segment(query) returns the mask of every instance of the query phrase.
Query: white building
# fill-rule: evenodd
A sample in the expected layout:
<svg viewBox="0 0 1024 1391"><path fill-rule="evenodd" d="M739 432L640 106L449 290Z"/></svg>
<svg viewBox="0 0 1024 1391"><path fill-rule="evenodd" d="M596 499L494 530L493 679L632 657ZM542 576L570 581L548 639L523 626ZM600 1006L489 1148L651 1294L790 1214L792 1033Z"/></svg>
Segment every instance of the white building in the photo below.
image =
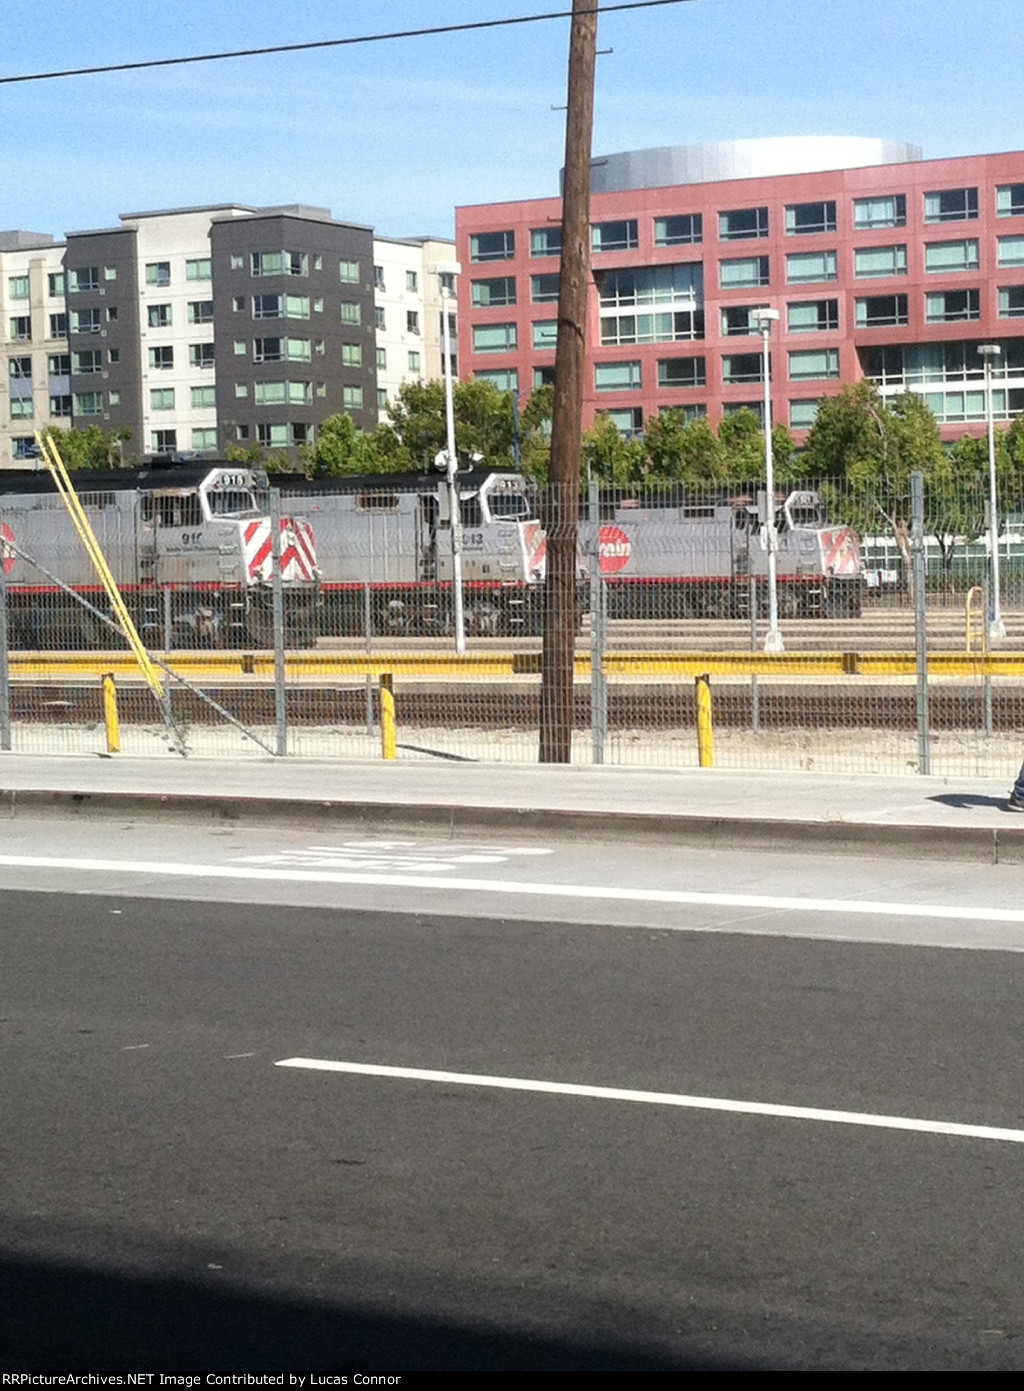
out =
<svg viewBox="0 0 1024 1391"><path fill-rule="evenodd" d="M48 235L21 231L0 232L0 324L5 360L0 383L0 467L22 466L34 454L34 433L48 424L69 425L72 408L62 261L65 247Z"/></svg>
<svg viewBox="0 0 1024 1391"><path fill-rule="evenodd" d="M435 266L454 262L454 242L435 238L387 238L374 236L376 343L379 418L385 419L387 405L396 398L399 388L406 383L439 379L443 372L442 354L441 283ZM453 374L457 379L457 322L454 297L449 301Z"/></svg>

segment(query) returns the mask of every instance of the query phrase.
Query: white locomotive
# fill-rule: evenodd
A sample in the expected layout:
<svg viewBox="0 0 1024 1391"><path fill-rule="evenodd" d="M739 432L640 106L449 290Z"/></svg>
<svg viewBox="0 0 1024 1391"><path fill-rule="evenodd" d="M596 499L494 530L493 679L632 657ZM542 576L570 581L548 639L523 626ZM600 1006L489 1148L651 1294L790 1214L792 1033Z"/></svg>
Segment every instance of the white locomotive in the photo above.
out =
<svg viewBox="0 0 1024 1391"><path fill-rule="evenodd" d="M72 481L100 546L144 641L151 647L271 645L273 629L271 525L263 471L237 465L195 461L116 471L75 471ZM63 584L104 612L104 594L52 479L47 472L0 471L0 520L12 647L52 649L111 646L112 634L89 611L59 587ZM300 519L283 517L279 527L286 630L293 642L305 644L314 638L319 586L314 538L310 527Z"/></svg>

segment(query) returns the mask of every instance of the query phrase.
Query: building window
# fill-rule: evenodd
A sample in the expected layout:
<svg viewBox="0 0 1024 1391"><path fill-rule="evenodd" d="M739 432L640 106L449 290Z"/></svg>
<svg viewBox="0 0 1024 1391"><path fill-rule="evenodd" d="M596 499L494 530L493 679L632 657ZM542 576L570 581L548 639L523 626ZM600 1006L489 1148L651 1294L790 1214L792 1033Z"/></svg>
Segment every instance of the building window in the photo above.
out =
<svg viewBox="0 0 1024 1391"><path fill-rule="evenodd" d="M980 291L976 289L930 293L925 296L925 322L932 323L979 320L980 316Z"/></svg>
<svg viewBox="0 0 1024 1391"><path fill-rule="evenodd" d="M242 296L234 296L232 299L232 308L233 312L243 312L245 308L245 298ZM255 309L256 299L261 297L254 297L253 303L254 305L254 317L255 315Z"/></svg>
<svg viewBox="0 0 1024 1391"><path fill-rule="evenodd" d="M979 243L974 238L960 241L936 243L928 243L925 247L925 270L929 273L954 273L979 269Z"/></svg>
<svg viewBox="0 0 1024 1391"><path fill-rule="evenodd" d="M1013 267L1024 266L1024 235L1014 237L1002 237L997 239L997 262L1000 267Z"/></svg>
<svg viewBox="0 0 1024 1391"><path fill-rule="evenodd" d="M104 281L112 282L117 280L117 268L114 266L108 265L104 267L103 274Z"/></svg>
<svg viewBox="0 0 1024 1391"><path fill-rule="evenodd" d="M963 188L925 193L924 198L924 223L938 223L954 221L971 220L978 218L978 194L976 188Z"/></svg>
<svg viewBox="0 0 1024 1391"><path fill-rule="evenodd" d="M357 261L341 260L339 264L339 274L340 282L344 284L358 284L360 276L359 264Z"/></svg>
<svg viewBox="0 0 1024 1391"><path fill-rule="evenodd" d="M234 392L236 399L243 399L247 398L249 393L247 382L236 381L234 385Z"/></svg>
<svg viewBox="0 0 1024 1391"><path fill-rule="evenodd" d="M477 353L492 353L514 351L517 347L517 325L513 323L491 325L479 325L473 327L473 351Z"/></svg>
<svg viewBox="0 0 1024 1391"><path fill-rule="evenodd" d="M65 279L63 273L51 273L47 275L48 293L49 297L54 298L63 298L65 293Z"/></svg>
<svg viewBox="0 0 1024 1391"><path fill-rule="evenodd" d="M30 292L29 275L8 276L8 295L11 300L28 299Z"/></svg>
<svg viewBox="0 0 1024 1391"><path fill-rule="evenodd" d="M531 324L532 336L532 347L538 351L555 351L557 344L557 319L547 321L536 321Z"/></svg>
<svg viewBox="0 0 1024 1391"><path fill-rule="evenodd" d="M1000 288L998 292L998 313L1000 318L1011 318L1024 317L1024 285Z"/></svg>
<svg viewBox="0 0 1024 1391"><path fill-rule="evenodd" d="M188 303L187 310L188 323L193 324L205 325L214 323L214 301L194 301Z"/></svg>
<svg viewBox="0 0 1024 1391"><path fill-rule="evenodd" d="M68 293L74 293L99 290L99 267L88 267L69 270L67 274Z"/></svg>
<svg viewBox="0 0 1024 1391"><path fill-rule="evenodd" d="M505 260L515 258L515 235L513 230L480 233L470 237L470 260L474 263Z"/></svg>
<svg viewBox="0 0 1024 1391"><path fill-rule="evenodd" d="M561 225L530 230L530 253L532 258L538 258L552 256L560 256L561 252Z"/></svg>
<svg viewBox="0 0 1024 1391"><path fill-rule="evenodd" d="M722 307L721 315L723 336L748 336L759 332L758 328L750 319L751 310L756 306L743 305Z"/></svg>
<svg viewBox="0 0 1024 1391"><path fill-rule="evenodd" d="M906 196L901 194L854 200L854 230L873 230L900 227L906 225Z"/></svg>
<svg viewBox="0 0 1024 1391"><path fill-rule="evenodd" d="M49 314L49 331L48 336L52 339L67 337L68 331L68 317L66 313Z"/></svg>
<svg viewBox="0 0 1024 1391"><path fill-rule="evenodd" d="M745 258L720 261L720 283L722 289L752 288L768 285L770 281L769 260L767 256Z"/></svg>
<svg viewBox="0 0 1024 1391"><path fill-rule="evenodd" d="M762 238L768 236L768 207L755 208L725 211L718 213L719 239L723 241Z"/></svg>
<svg viewBox="0 0 1024 1391"><path fill-rule="evenodd" d="M191 282L198 281L209 281L212 277L212 265L211 258L203 258L187 259L185 263L186 280Z"/></svg>
<svg viewBox="0 0 1024 1391"><path fill-rule="evenodd" d="M706 385L706 363L704 357L675 357L664 359L659 359L657 364L659 388L684 388L701 387Z"/></svg>
<svg viewBox="0 0 1024 1391"><path fill-rule="evenodd" d="M762 399L750 401L723 402L723 415L730 415L737 414L742 411L746 411L754 415L759 425L763 425L764 404Z"/></svg>
<svg viewBox="0 0 1024 1391"><path fill-rule="evenodd" d="M174 350L172 346L163 346L159 347L149 347L148 352L148 364L151 369L158 370L172 370L174 365ZM75 356L82 356L82 353Z"/></svg>
<svg viewBox="0 0 1024 1391"><path fill-rule="evenodd" d="M386 319L384 306L376 306L374 311L375 321L375 329L379 331L384 331L386 327Z"/></svg>
<svg viewBox="0 0 1024 1391"><path fill-rule="evenodd" d="M472 281L471 302L474 307L508 307L516 304L516 282L514 276Z"/></svg>
<svg viewBox="0 0 1024 1391"><path fill-rule="evenodd" d="M294 276L308 276L308 255L304 252L279 251L281 252L252 252L250 260L251 274L256 277L287 275Z"/></svg>
<svg viewBox="0 0 1024 1391"><path fill-rule="evenodd" d="M1002 217L1024 215L1024 184L1015 184L998 187L996 191L996 208L997 216Z"/></svg>
<svg viewBox="0 0 1024 1391"><path fill-rule="evenodd" d="M157 411L173 410L175 406L175 388L150 389L150 410Z"/></svg>
<svg viewBox="0 0 1024 1391"><path fill-rule="evenodd" d="M192 429L192 450L198 451L217 450L217 432L215 428Z"/></svg>
<svg viewBox="0 0 1024 1391"><path fill-rule="evenodd" d="M455 273L448 271L440 271L437 273L439 288L443 294L455 295Z"/></svg>
<svg viewBox="0 0 1024 1391"><path fill-rule="evenodd" d="M51 417L70 417L72 413L72 397L69 395L51 395L49 399L49 412Z"/></svg>
<svg viewBox="0 0 1024 1391"><path fill-rule="evenodd" d="M153 328L164 328L172 326L172 309L170 304L156 304L148 306L147 313L148 327Z"/></svg>
<svg viewBox="0 0 1024 1391"><path fill-rule="evenodd" d="M120 348L110 348L107 353L108 363L113 365L119 363L120 359Z"/></svg>
<svg viewBox="0 0 1024 1391"><path fill-rule="evenodd" d="M288 398L288 384L284 381L255 382L253 389L254 402L258 405L281 404L285 403Z"/></svg>
<svg viewBox="0 0 1024 1391"><path fill-rule="evenodd" d="M22 356L9 358L9 376L13 379L23 380L32 378L32 360L30 356Z"/></svg>
<svg viewBox="0 0 1024 1391"><path fill-rule="evenodd" d="M855 321L857 329L899 326L908 324L908 295L875 296L856 300L855 313Z"/></svg>
<svg viewBox="0 0 1024 1391"><path fill-rule="evenodd" d="M550 273L531 276L531 303L540 303L557 302L559 295L559 287L560 277L558 272Z"/></svg>
<svg viewBox="0 0 1024 1391"><path fill-rule="evenodd" d="M10 414L12 419L31 419L33 416L33 401L31 396L10 399Z"/></svg>
<svg viewBox="0 0 1024 1391"><path fill-rule="evenodd" d="M641 388L641 363L636 361L609 363L599 363L595 365L595 390L599 392L636 390Z"/></svg>
<svg viewBox="0 0 1024 1391"><path fill-rule="evenodd" d="M791 381L838 379L840 374L838 348L828 348L816 351L795 351L789 353L789 376Z"/></svg>
<svg viewBox="0 0 1024 1391"><path fill-rule="evenodd" d="M38 457L38 449L33 436L12 437L12 457L17 460L21 460Z"/></svg>
<svg viewBox="0 0 1024 1391"><path fill-rule="evenodd" d="M342 302L340 306L340 318L342 323L350 325L358 325L361 320L361 305L357 302Z"/></svg>
<svg viewBox="0 0 1024 1391"><path fill-rule="evenodd" d="M189 344L189 354L190 366L198 368L213 368L215 363L215 345L211 343Z"/></svg>
<svg viewBox="0 0 1024 1391"><path fill-rule="evenodd" d="M409 351L407 357L408 372L419 373L421 358L419 351Z"/></svg>
<svg viewBox="0 0 1024 1391"><path fill-rule="evenodd" d="M73 334L84 334L99 333L101 329L101 317L99 308L71 311L71 330Z"/></svg>
<svg viewBox="0 0 1024 1391"><path fill-rule="evenodd" d="M616 427L623 439L630 440L642 437L643 431L643 407L633 407L631 408L614 409L604 412Z"/></svg>
<svg viewBox="0 0 1024 1391"><path fill-rule="evenodd" d="M798 429L809 428L815 423L821 399L811 399L809 400L796 400L790 401L790 427Z"/></svg>
<svg viewBox="0 0 1024 1391"><path fill-rule="evenodd" d="M638 222L634 219L594 223L591 228L592 251L597 252L620 251L638 248Z"/></svg>
<svg viewBox="0 0 1024 1391"><path fill-rule="evenodd" d="M405 276L406 282L406 291L416 293L418 288L418 277L416 271L412 270L406 270Z"/></svg>
<svg viewBox="0 0 1024 1391"><path fill-rule="evenodd" d="M32 337L31 324L31 316L16 316L9 319L9 338L13 341L30 341Z"/></svg>
<svg viewBox="0 0 1024 1391"><path fill-rule="evenodd" d="M748 353L744 354L728 355L722 357L722 366L723 384L728 385L743 384L763 381L763 355L759 353Z"/></svg>
<svg viewBox="0 0 1024 1391"><path fill-rule="evenodd" d="M419 322L419 315L418 311L406 311L406 330L408 334L419 335L420 331Z"/></svg>
<svg viewBox="0 0 1024 1391"><path fill-rule="evenodd" d="M243 356L247 355L247 342L244 340L235 340L233 343L233 351L235 356Z"/></svg>
<svg viewBox="0 0 1024 1391"><path fill-rule="evenodd" d="M386 388L377 387L377 401L378 411L385 411L388 406L388 396Z"/></svg>
<svg viewBox="0 0 1024 1391"><path fill-rule="evenodd" d="M384 268L379 265L374 265L374 286L376 290L385 291L385 285Z"/></svg>
<svg viewBox="0 0 1024 1391"><path fill-rule="evenodd" d="M118 318L118 310L116 306L108 306L106 310L106 318L108 322L115 322Z"/></svg>
<svg viewBox="0 0 1024 1391"><path fill-rule="evenodd" d="M363 410L363 390L362 386L351 386L343 386L342 393L343 407L347 410Z"/></svg>
<svg viewBox="0 0 1024 1391"><path fill-rule="evenodd" d="M906 245L895 245L882 247L860 248L854 251L855 274L856 278L883 278L906 275L907 271Z"/></svg>
<svg viewBox="0 0 1024 1391"><path fill-rule="evenodd" d="M230 268L233 270L239 270L244 269L245 260L243 254L233 253L230 256Z"/></svg>
<svg viewBox="0 0 1024 1391"><path fill-rule="evenodd" d="M533 388L536 389L543 386L549 386L553 387L555 383L555 370L553 366L537 366L533 368Z"/></svg>
<svg viewBox="0 0 1024 1391"><path fill-rule="evenodd" d="M341 358L343 366L350 367L360 367L362 364L362 353L361 346L357 344L343 344L341 347Z"/></svg>
<svg viewBox="0 0 1024 1391"><path fill-rule="evenodd" d="M116 406L120 405L121 399L121 394L119 390L113 390L108 392L108 404L111 406Z"/></svg>
<svg viewBox="0 0 1024 1391"><path fill-rule="evenodd" d="M601 345L609 346L682 341L704 338L704 316L702 311L684 311L680 312L670 312L610 315L602 315L600 322Z"/></svg>
<svg viewBox="0 0 1024 1391"><path fill-rule="evenodd" d="M101 392L88 392L84 393L76 393L74 397L74 414L78 416L92 416L101 415L103 411L103 398Z"/></svg>
<svg viewBox="0 0 1024 1391"><path fill-rule="evenodd" d="M214 409L216 404L216 388L210 384L209 386L194 386L190 388L191 398L191 405L193 409Z"/></svg>
<svg viewBox="0 0 1024 1391"><path fill-rule="evenodd" d="M76 375L86 375L100 372L102 368L102 354L100 350L85 350L71 354L72 372Z"/></svg>
<svg viewBox="0 0 1024 1391"><path fill-rule="evenodd" d="M168 287L171 282L170 263L165 261L151 263L147 263L145 267L145 278L147 286Z"/></svg>
<svg viewBox="0 0 1024 1391"><path fill-rule="evenodd" d="M654 244L658 247L666 247L689 244L697 244L702 242L702 214L697 214L667 216L654 219Z"/></svg>
<svg viewBox="0 0 1024 1391"><path fill-rule="evenodd" d="M376 367L378 371L387 371L387 353L385 348L379 347L376 350Z"/></svg>
<svg viewBox="0 0 1024 1391"><path fill-rule="evenodd" d="M837 256L834 250L827 251L789 254L786 258L787 284L796 284L833 281L837 279Z"/></svg>
<svg viewBox="0 0 1024 1391"><path fill-rule="evenodd" d="M790 303L787 307L787 327L790 332L803 332L836 331L839 326L839 302L835 298L816 301Z"/></svg>
<svg viewBox="0 0 1024 1391"><path fill-rule="evenodd" d="M501 392L518 390L518 371L514 368L483 370L473 372L476 380L488 382Z"/></svg>
<svg viewBox="0 0 1024 1391"><path fill-rule="evenodd" d="M786 235L792 235L826 233L836 231L837 225L835 201L821 201L786 206Z"/></svg>
<svg viewBox="0 0 1024 1391"><path fill-rule="evenodd" d="M48 371L50 376L69 376L71 373L71 359L70 354L55 354L48 357Z"/></svg>
<svg viewBox="0 0 1024 1391"><path fill-rule="evenodd" d="M155 454L173 454L177 449L176 429L163 429L151 431L151 452Z"/></svg>

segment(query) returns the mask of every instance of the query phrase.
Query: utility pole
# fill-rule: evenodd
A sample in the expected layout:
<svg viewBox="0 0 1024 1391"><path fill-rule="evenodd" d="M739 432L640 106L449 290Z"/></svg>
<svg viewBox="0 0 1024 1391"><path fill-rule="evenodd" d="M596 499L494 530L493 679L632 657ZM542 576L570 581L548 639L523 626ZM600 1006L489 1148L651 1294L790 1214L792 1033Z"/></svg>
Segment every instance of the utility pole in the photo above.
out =
<svg viewBox="0 0 1024 1391"><path fill-rule="evenodd" d="M597 0L573 0L570 32L558 319L550 465L544 519L547 535L539 758L542 763L570 763L573 722L573 694L579 485L590 250L589 204L597 29Z"/></svg>

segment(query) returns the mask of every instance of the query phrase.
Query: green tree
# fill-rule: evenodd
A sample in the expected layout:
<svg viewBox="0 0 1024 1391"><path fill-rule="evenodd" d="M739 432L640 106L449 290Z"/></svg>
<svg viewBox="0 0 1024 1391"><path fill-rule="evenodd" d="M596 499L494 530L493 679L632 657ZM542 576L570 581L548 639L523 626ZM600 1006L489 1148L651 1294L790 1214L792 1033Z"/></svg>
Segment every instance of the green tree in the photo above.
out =
<svg viewBox="0 0 1024 1391"><path fill-rule="evenodd" d="M476 379L456 384L453 395L456 446L460 453L479 453L490 467L509 468L513 462L513 401L511 392L500 392L492 383ZM390 425L399 446L406 451L414 466L432 467L436 454L447 446L444 382L439 381L405 383L399 390L397 399L389 407Z"/></svg>
<svg viewBox="0 0 1024 1391"><path fill-rule="evenodd" d="M595 478L606 487L632 488L643 482L646 475L646 456L643 442L625 440L608 414L601 412L597 416L593 425L583 433L582 442L583 479Z"/></svg>
<svg viewBox="0 0 1024 1391"><path fill-rule="evenodd" d="M313 443L302 450L303 464L308 477L319 478L339 475L401 471L409 466L408 456L398 447L392 431L387 427L380 427L371 435L362 433L348 414L339 414L328 418L320 425Z"/></svg>
<svg viewBox="0 0 1024 1391"><path fill-rule="evenodd" d="M751 481L765 478L765 443L760 421L753 411L746 408L724 415L718 426L718 440L722 450L724 477L734 481Z"/></svg>
<svg viewBox="0 0 1024 1391"><path fill-rule="evenodd" d="M91 425L83 429L75 428L63 429L53 425L45 427L44 435L53 441L65 465L69 470L84 469L106 469L134 465L134 459L124 459L124 444L131 439L131 431L126 427L116 431L104 431L99 426Z"/></svg>

